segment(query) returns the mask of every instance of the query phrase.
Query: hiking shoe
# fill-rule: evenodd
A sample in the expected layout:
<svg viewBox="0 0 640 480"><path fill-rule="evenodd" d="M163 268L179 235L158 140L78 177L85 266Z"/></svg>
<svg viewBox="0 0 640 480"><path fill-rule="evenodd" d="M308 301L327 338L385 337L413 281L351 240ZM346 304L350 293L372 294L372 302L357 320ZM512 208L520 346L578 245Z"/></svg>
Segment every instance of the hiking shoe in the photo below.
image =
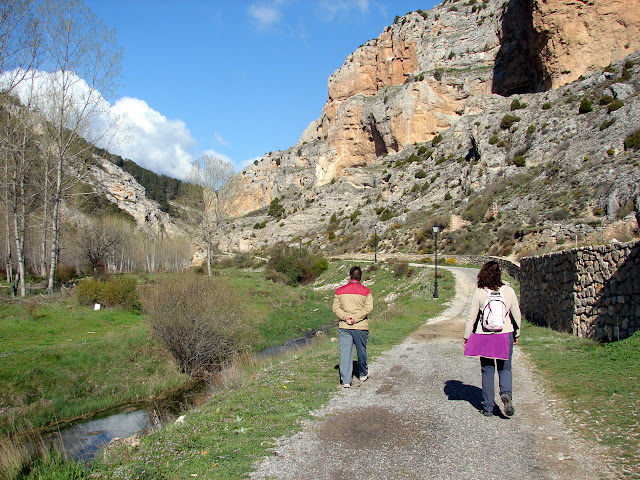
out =
<svg viewBox="0 0 640 480"><path fill-rule="evenodd" d="M367 375L360 377L359 376L359 380L362 382L365 382L369 377L368 373Z"/></svg>
<svg viewBox="0 0 640 480"><path fill-rule="evenodd" d="M503 392L500 396L501 399L504 405L504 411L507 416L513 416L514 414L514 407L513 407L511 394L508 392Z"/></svg>
<svg viewBox="0 0 640 480"><path fill-rule="evenodd" d="M481 412L483 416L489 417L493 416L493 410L490 410L482 409Z"/></svg>
<svg viewBox="0 0 640 480"><path fill-rule="evenodd" d="M351 384L342 384L342 388L350 388L351 386Z"/></svg>

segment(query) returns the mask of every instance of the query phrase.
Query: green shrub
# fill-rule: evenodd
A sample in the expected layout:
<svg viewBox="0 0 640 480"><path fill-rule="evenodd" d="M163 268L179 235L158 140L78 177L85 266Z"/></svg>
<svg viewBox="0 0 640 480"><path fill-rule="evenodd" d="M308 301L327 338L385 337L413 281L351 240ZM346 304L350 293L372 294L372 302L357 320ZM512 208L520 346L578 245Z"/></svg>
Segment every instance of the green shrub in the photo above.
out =
<svg viewBox="0 0 640 480"><path fill-rule="evenodd" d="M535 132L537 127L536 126L532 124L527 129L527 133L530 134L534 133Z"/></svg>
<svg viewBox="0 0 640 480"><path fill-rule="evenodd" d="M609 104L608 107L608 112L610 113L619 109L624 106L624 102L621 100L615 100L615 101Z"/></svg>
<svg viewBox="0 0 640 480"><path fill-rule="evenodd" d="M510 129L514 123L516 123L520 121L520 117L511 114L506 114L502 119L501 118L500 127L505 130Z"/></svg>
<svg viewBox="0 0 640 480"><path fill-rule="evenodd" d="M610 156L614 156L616 152L617 151L613 148L611 148L607 150L607 154Z"/></svg>
<svg viewBox="0 0 640 480"><path fill-rule="evenodd" d="M286 283L293 286L313 281L318 276L328 267L328 263L322 256L310 254L304 249L292 248L283 245L279 245L271 249L268 265L270 269L282 275L286 278Z"/></svg>
<svg viewBox="0 0 640 480"><path fill-rule="evenodd" d="M519 99L514 99L511 103L510 109L512 111L520 109L523 109L527 107L527 104L525 103L521 103Z"/></svg>
<svg viewBox="0 0 640 480"><path fill-rule="evenodd" d="M542 109L545 110L551 109L552 105L550 102L546 102L542 105Z"/></svg>
<svg viewBox="0 0 640 480"><path fill-rule="evenodd" d="M600 125L599 130L601 131L609 127L614 124L616 120L615 118L611 118L611 119L606 120Z"/></svg>
<svg viewBox="0 0 640 480"><path fill-rule="evenodd" d="M493 145L497 143L499 141L499 137L495 134L491 136L488 141L489 143L489 144Z"/></svg>
<svg viewBox="0 0 640 480"><path fill-rule="evenodd" d="M385 208L382 213L381 212L380 219L381 221L385 221L389 220L394 217L394 215L392 211L390 209L386 208Z"/></svg>
<svg viewBox="0 0 640 480"><path fill-rule="evenodd" d="M614 98L612 96L608 95L602 95L599 101L599 104L602 105L607 105L613 102L614 100Z"/></svg>
<svg viewBox="0 0 640 480"><path fill-rule="evenodd" d="M96 303L100 303L101 282L95 279L87 278L80 281L76 286L74 291L76 299L79 305L92 305Z"/></svg>
<svg viewBox="0 0 640 480"><path fill-rule="evenodd" d="M640 130L639 130L634 133L630 135L626 138L624 142L625 150L631 150L629 149L638 150L640 149Z"/></svg>
<svg viewBox="0 0 640 480"><path fill-rule="evenodd" d="M270 203L268 211L268 215L271 216L278 218L282 217L284 214L284 208L285 207L280 204L279 198L275 197Z"/></svg>
<svg viewBox="0 0 640 480"><path fill-rule="evenodd" d="M393 272L392 276L394 279L398 279L406 276L409 269L408 263L406 262L398 262L393 264Z"/></svg>
<svg viewBox="0 0 640 480"><path fill-rule="evenodd" d="M526 166L526 161L524 156L522 155L516 155L513 159L513 164L517 166L518 167L522 167Z"/></svg>
<svg viewBox="0 0 640 480"><path fill-rule="evenodd" d="M100 303L110 307L118 307L128 309L138 309L141 307L137 289L137 281L135 277L118 275L110 278L102 284Z"/></svg>
<svg viewBox="0 0 640 480"><path fill-rule="evenodd" d="M444 200L447 201L452 199L452 197L449 191L447 191L444 196Z"/></svg>
<svg viewBox="0 0 640 480"><path fill-rule="evenodd" d="M117 275L111 277L105 281L93 279L84 279L76 285L75 292L76 300L79 305L91 305L97 303L110 307L117 307L132 310L136 310L140 308L140 300L136 286L137 282L134 277Z"/></svg>
<svg viewBox="0 0 640 480"><path fill-rule="evenodd" d="M56 265L54 281L57 283L67 283L75 279L78 275L78 269L74 266L62 263Z"/></svg>
<svg viewBox="0 0 640 480"><path fill-rule="evenodd" d="M593 107L590 101L587 97L583 97L580 104L579 108L579 112L580 114L584 114L593 111Z"/></svg>
<svg viewBox="0 0 640 480"><path fill-rule="evenodd" d="M423 169L421 169L417 171L414 176L416 177L414 178L421 179L426 178L427 174Z"/></svg>
<svg viewBox="0 0 640 480"><path fill-rule="evenodd" d="M442 142L443 138L441 134L438 134L431 140L432 146L435 146Z"/></svg>

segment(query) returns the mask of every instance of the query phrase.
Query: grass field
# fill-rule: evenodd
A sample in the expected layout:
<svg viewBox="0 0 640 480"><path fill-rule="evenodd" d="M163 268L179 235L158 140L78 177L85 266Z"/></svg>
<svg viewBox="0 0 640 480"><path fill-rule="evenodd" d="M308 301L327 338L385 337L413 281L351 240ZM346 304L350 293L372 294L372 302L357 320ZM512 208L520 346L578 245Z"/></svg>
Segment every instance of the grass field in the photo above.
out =
<svg viewBox="0 0 640 480"><path fill-rule="evenodd" d="M603 344L525 323L519 344L534 362L548 390L561 400L567 414L566 419L584 436L611 448L611 457L616 459L614 463L620 468L620 478L640 479L640 331L628 339L609 344Z"/></svg>
<svg viewBox="0 0 640 480"><path fill-rule="evenodd" d="M53 420L78 416L124 400L150 395L186 380L160 345L150 338L142 314L117 310L94 311L66 301L40 306L0 304L0 350L5 361L0 366L1 418L5 440L0 442L0 456L7 445L7 435L27 428L45 425ZM263 428L272 434L296 428L299 418L325 401L337 384L337 353L335 344L325 341L298 355L309 355L309 360L298 360L290 356L258 366L252 362L238 367L229 387L225 387L201 410L206 418L209 406L214 405L218 420L221 412L237 422L237 418L251 419L251 425L231 429L233 422L217 434L228 436L216 442L231 446L230 437L236 438L238 431L255 433ZM314 286L294 288L263 281L261 271L230 269L218 272L246 297L251 315L258 319L260 334L256 336L253 348L257 351L334 322L331 306L335 286L345 281L349 263L334 263ZM401 279L394 278L393 266L381 266L365 271L365 280L370 280L375 299L373 316L376 327L370 338L370 351L372 358L424 322L427 315L441 311L445 301L453 295L453 279L449 276L442 277L441 298L437 301L425 297L420 290L424 280L419 272ZM220 478L232 478L248 465L234 456ZM403 293L390 313L381 298L392 292ZM63 465L55 455L47 460L51 472L76 469ZM297 386L289 385L292 372L314 381ZM288 401L273 395L273 385L278 386L274 391L294 396ZM118 478L111 467L101 467L107 476ZM251 449L250 435L244 435L240 443ZM187 444L198 445L201 440L188 434ZM226 448L207 445L218 455ZM164 478L157 472L139 478ZM170 428L157 434L162 438L170 433ZM69 473L54 478L78 478ZM270 407L276 412L272 418L267 414ZM263 437L259 451L266 451ZM162 457L170 461L172 457L163 452ZM13 478L30 478L14 473ZM255 458L253 453L247 453L247 459ZM285 365L291 361L291 373ZM169 439L166 443L168 449L173 441ZM145 443L154 441L152 436Z"/></svg>

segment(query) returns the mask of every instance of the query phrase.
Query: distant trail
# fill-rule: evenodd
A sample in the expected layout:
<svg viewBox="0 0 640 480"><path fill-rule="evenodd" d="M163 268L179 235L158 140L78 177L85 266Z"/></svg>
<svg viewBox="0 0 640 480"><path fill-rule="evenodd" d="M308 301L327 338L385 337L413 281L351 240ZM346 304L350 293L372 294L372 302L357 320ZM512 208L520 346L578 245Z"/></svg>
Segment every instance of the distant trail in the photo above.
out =
<svg viewBox="0 0 640 480"><path fill-rule="evenodd" d="M405 479L586 479L614 478L607 470L598 447L581 441L564 426L554 411L554 402L545 396L524 356L516 346L514 356L514 404L517 412L514 417L497 416L486 418L479 413L481 398L479 361L463 357L461 340L467 303L474 288L477 269L444 267L452 271L456 279L456 297L444 313L421 327L404 341L370 364L371 379L361 384L356 380L351 390L339 390L329 402L314 413L319 419L304 421L302 432L279 440L274 454L256 465L251 479L313 479L317 480L364 479L372 480Z"/></svg>

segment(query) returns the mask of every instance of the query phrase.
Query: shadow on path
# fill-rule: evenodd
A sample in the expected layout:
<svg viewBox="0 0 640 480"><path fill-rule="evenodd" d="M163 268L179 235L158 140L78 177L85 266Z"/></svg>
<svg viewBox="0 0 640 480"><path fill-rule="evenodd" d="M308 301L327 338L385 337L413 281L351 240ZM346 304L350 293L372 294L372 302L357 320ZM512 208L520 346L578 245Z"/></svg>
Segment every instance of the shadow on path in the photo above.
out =
<svg viewBox="0 0 640 480"><path fill-rule="evenodd" d="M450 401L461 400L467 401L475 408L479 410L483 409L482 402L482 390L478 387L466 384L458 380L448 380L445 384L444 391Z"/></svg>

